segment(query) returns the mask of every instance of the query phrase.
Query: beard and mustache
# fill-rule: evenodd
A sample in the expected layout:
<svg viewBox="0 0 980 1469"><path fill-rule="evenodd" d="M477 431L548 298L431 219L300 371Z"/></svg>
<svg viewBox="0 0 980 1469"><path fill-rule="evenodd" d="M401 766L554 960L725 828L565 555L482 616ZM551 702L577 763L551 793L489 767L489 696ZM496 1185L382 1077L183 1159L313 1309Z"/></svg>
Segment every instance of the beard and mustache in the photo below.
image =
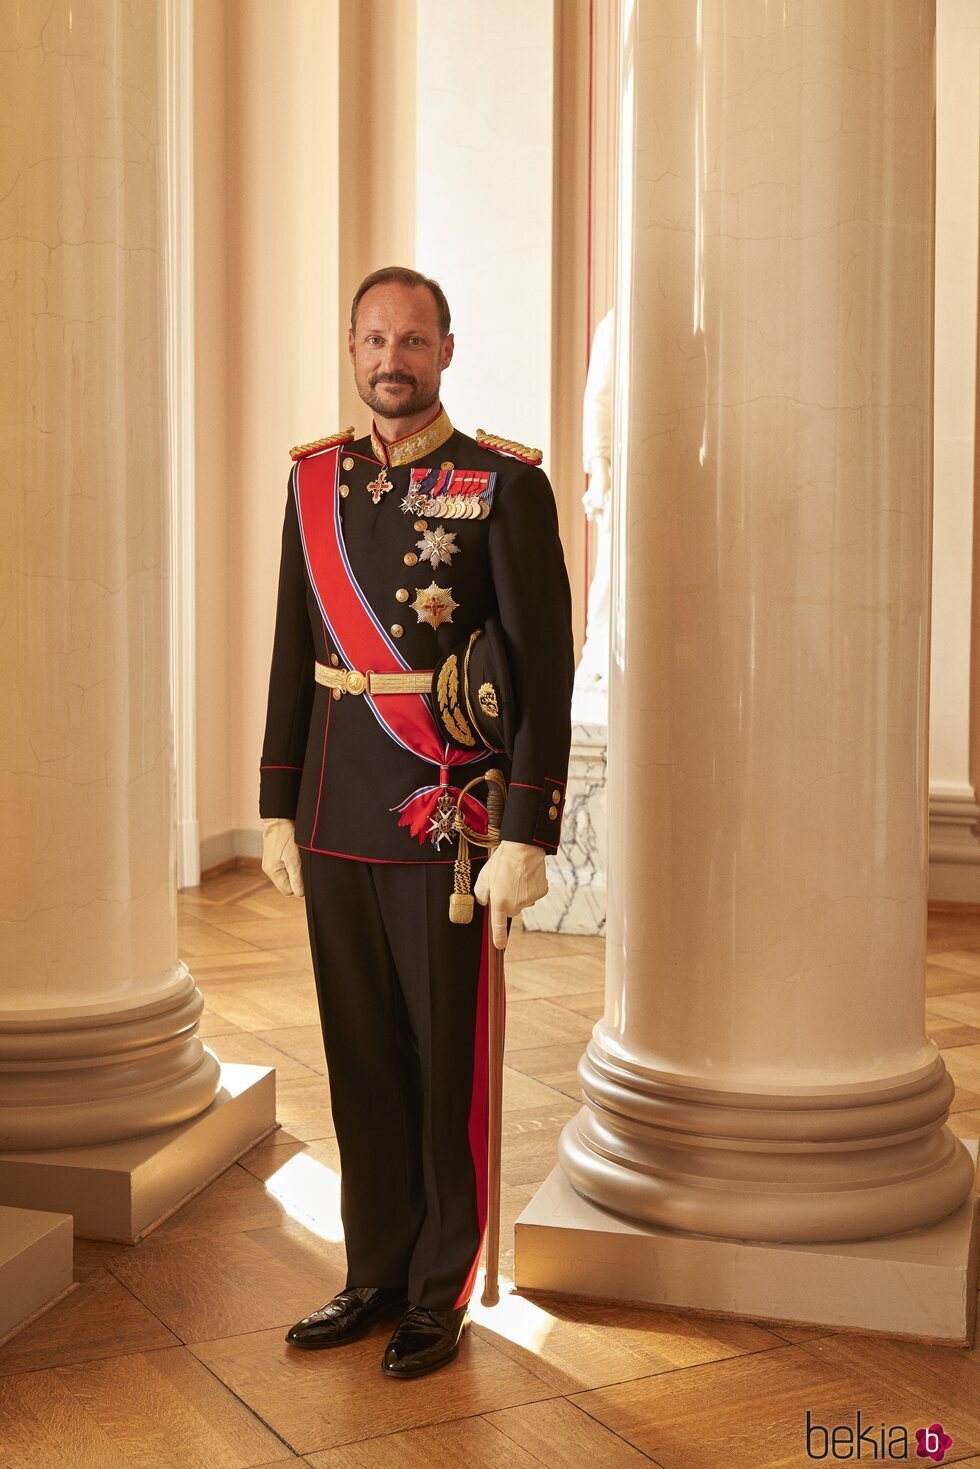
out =
<svg viewBox="0 0 980 1469"><path fill-rule="evenodd" d="M362 399L373 412L381 416L391 418L407 418L434 406L439 401L440 383L438 377L435 384L422 384L406 376L391 376L371 382L361 394ZM393 395L385 393L383 385L387 383L403 383L409 387L410 392Z"/></svg>

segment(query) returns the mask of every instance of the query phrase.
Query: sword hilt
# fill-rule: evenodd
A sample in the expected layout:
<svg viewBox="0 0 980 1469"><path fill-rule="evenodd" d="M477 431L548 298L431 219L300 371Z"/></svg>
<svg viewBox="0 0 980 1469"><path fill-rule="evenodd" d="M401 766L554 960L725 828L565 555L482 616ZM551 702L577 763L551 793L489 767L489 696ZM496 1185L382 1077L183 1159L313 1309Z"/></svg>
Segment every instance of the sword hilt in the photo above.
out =
<svg viewBox="0 0 980 1469"><path fill-rule="evenodd" d="M457 798L454 827L459 834L459 850L454 866L454 890L449 899L449 917L451 922L459 924L471 922L474 911L474 899L470 886L470 868L469 845L484 846L489 853L499 843L507 786L502 772L496 768L490 768L482 775L475 777L462 787ZM486 833L479 832L467 824L462 815L462 799L466 792L481 781L485 781L488 787L486 804L488 815L488 825Z"/></svg>
<svg viewBox="0 0 980 1469"><path fill-rule="evenodd" d="M502 824L504 804L504 793L496 778L503 780L501 773L495 770L488 770L485 777L488 783L488 790L486 803L488 814L488 829L495 829L499 842L499 832Z"/></svg>

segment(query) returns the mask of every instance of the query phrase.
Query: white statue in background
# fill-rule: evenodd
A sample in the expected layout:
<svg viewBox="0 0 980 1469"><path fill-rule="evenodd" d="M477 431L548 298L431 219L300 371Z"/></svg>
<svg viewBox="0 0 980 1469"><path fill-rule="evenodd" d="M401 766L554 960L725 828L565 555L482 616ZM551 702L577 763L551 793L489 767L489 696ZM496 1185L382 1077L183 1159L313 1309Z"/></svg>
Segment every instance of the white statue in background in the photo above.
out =
<svg viewBox="0 0 980 1469"><path fill-rule="evenodd" d="M583 404L583 461L590 483L581 501L590 522L595 526L597 539L594 575L589 591L586 636L575 677L572 708L574 721L600 725L608 723L609 613L611 557L611 464L613 343L614 312L611 308L597 325L593 338Z"/></svg>

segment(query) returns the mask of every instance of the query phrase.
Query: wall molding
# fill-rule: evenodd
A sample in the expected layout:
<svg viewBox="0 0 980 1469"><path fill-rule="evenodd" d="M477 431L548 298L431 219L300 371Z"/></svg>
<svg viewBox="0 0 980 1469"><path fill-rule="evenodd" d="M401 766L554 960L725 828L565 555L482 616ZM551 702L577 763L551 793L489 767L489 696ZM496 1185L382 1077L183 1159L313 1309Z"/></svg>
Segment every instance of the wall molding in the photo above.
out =
<svg viewBox="0 0 980 1469"><path fill-rule="evenodd" d="M929 900L975 903L980 902L980 806L972 789L968 785L933 786L929 793Z"/></svg>
<svg viewBox="0 0 980 1469"><path fill-rule="evenodd" d="M235 867L243 858L260 865L263 853L263 833L259 827L228 829L204 839L201 844L200 859L202 872L224 867Z"/></svg>

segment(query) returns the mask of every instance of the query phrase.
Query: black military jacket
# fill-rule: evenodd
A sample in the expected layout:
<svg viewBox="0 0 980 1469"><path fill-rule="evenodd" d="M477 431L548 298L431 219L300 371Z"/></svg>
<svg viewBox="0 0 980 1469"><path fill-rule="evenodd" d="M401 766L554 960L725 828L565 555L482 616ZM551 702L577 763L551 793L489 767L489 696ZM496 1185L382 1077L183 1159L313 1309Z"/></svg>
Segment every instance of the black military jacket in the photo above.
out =
<svg viewBox="0 0 980 1469"><path fill-rule="evenodd" d="M552 486L530 450L501 439L494 448L454 428L442 407L432 421L415 434L388 444L376 433L341 440L340 532L351 572L376 617L411 669L427 670L494 612L500 620L515 698L513 757L492 751L450 769L449 780L456 789L493 766L501 770L509 784L501 834L503 839L538 844L549 854L558 851L567 777L574 661L570 592ZM294 484L299 459L317 445L295 450L286 499L266 725L260 765L259 814L295 819L297 844L311 850L368 860L446 862L456 857L456 841L412 834L395 810L414 790L440 782L440 768L394 740L372 713L363 694L336 693L314 679L314 662L345 667L318 605L305 555ZM485 518L463 519L413 513L406 504L411 468L419 466L493 472L492 497ZM436 626L411 605L434 581L445 604ZM382 464L391 490L376 489ZM484 802L487 788L481 781L471 793Z"/></svg>

